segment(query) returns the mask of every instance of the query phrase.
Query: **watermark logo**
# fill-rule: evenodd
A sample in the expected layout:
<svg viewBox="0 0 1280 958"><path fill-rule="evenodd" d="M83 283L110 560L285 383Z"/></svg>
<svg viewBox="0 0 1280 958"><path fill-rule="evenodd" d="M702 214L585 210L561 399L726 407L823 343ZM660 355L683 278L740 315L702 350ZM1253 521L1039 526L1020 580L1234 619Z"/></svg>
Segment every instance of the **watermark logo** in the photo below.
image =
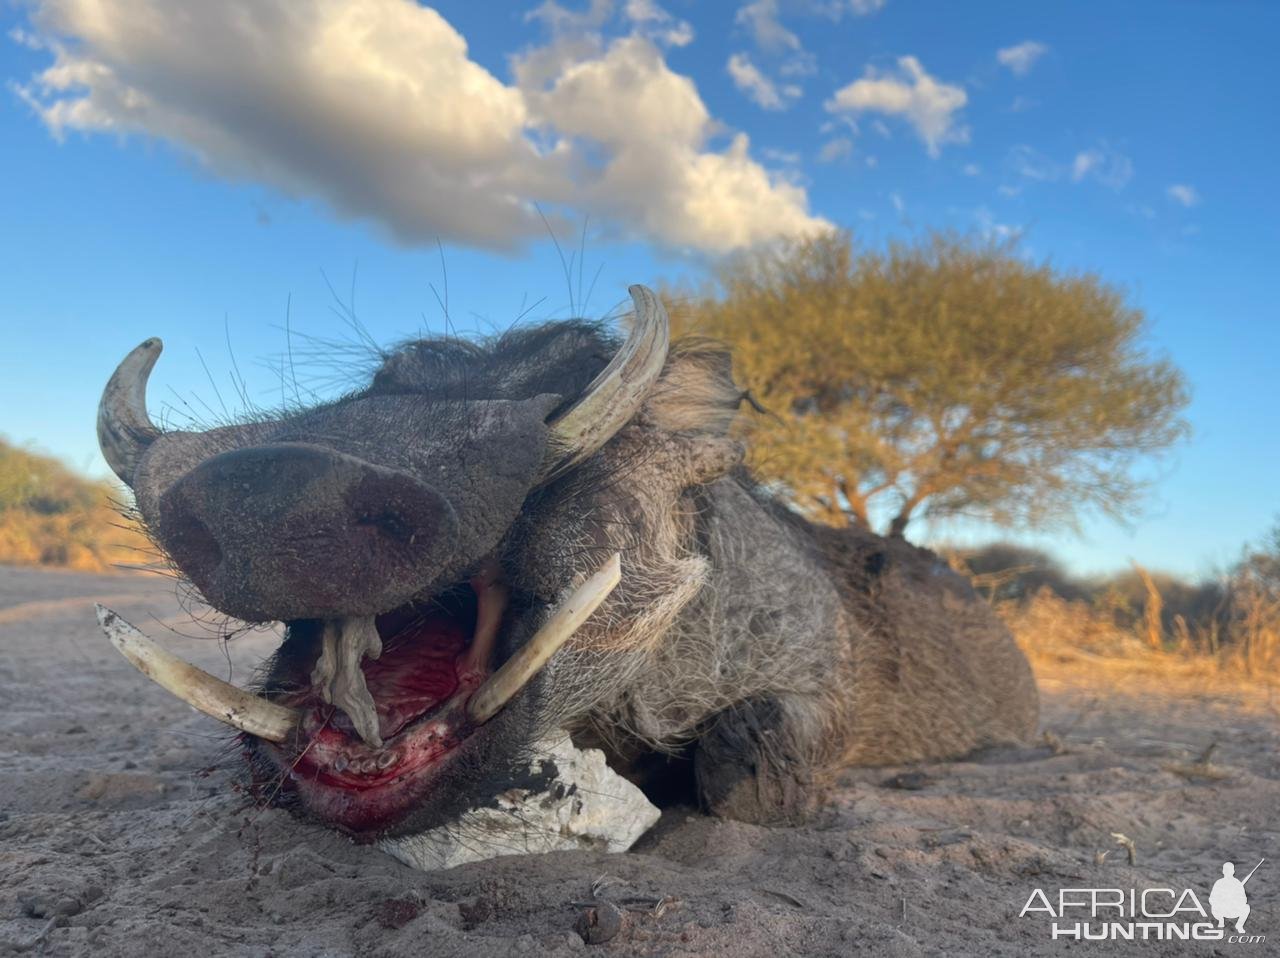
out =
<svg viewBox="0 0 1280 958"><path fill-rule="evenodd" d="M1234 862L1222 863L1222 876L1215 881L1208 895L1208 909L1192 888L1151 887L1142 889L1098 888L1061 888L1054 894L1039 888L1033 889L1019 915L1023 918L1043 917L1051 921L1048 930L1053 940L1102 941L1187 940L1253 944L1265 943L1266 936L1245 929L1250 913L1248 883L1267 859L1260 860L1243 879L1236 878Z"/></svg>

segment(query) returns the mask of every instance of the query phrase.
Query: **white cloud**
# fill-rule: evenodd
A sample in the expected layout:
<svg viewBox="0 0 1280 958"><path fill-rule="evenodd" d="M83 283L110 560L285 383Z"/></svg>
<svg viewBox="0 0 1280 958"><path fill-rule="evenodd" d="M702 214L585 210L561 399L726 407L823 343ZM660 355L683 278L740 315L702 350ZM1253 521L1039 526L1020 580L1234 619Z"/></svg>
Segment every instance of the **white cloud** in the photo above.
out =
<svg viewBox="0 0 1280 958"><path fill-rule="evenodd" d="M986 239L1004 240L1012 238L1022 232L1016 227L996 221L994 214L987 206L981 205L972 212L979 230Z"/></svg>
<svg viewBox="0 0 1280 958"><path fill-rule="evenodd" d="M847 0L850 11L857 16L865 16L877 12L885 6L887 0Z"/></svg>
<svg viewBox="0 0 1280 958"><path fill-rule="evenodd" d="M7 37L16 44L30 50L39 51L44 49L44 45L40 37L24 29L20 26L14 26L7 33Z"/></svg>
<svg viewBox="0 0 1280 958"><path fill-rule="evenodd" d="M722 153L702 149L715 126L692 81L669 70L655 46L638 37L614 41L603 56L568 66L544 89L524 91L531 109L562 136L586 139L603 148L611 159L587 181L576 185L592 208L671 244L721 252L776 238L829 228L830 224L807 214L806 192L783 177L771 174L749 157L747 135L737 133Z"/></svg>
<svg viewBox="0 0 1280 958"><path fill-rule="evenodd" d="M779 19L778 0L755 0L740 8L735 15L735 22L749 30L760 49L766 52L801 51L803 48L798 36L782 25Z"/></svg>
<svg viewBox="0 0 1280 958"><path fill-rule="evenodd" d="M666 45L680 47L688 45L694 38L694 32L691 24L684 20L678 20L652 0L627 0L624 10L625 17L643 34L656 41Z"/></svg>
<svg viewBox="0 0 1280 958"><path fill-rule="evenodd" d="M524 17L525 22L541 21L552 31L558 33L566 33L600 29L613 14L613 0L591 0L585 9L575 11L562 6L555 0L543 0L545 1L527 12Z"/></svg>
<svg viewBox="0 0 1280 958"><path fill-rule="evenodd" d="M974 177L981 174L981 168L978 164L972 163L967 163L962 170L963 174L967 176Z"/></svg>
<svg viewBox="0 0 1280 958"><path fill-rule="evenodd" d="M1006 165L1018 176L1040 182L1050 182L1058 180L1063 174L1062 166L1044 154L1025 144L1019 144L1011 148L1006 159Z"/></svg>
<svg viewBox="0 0 1280 958"><path fill-rule="evenodd" d="M943 83L929 75L915 56L904 56L898 59L898 74L892 75L867 67L864 77L838 90L826 104L828 110L835 113L875 112L906 118L926 146L930 156L937 156L943 143L968 141L968 129L956 123L956 115L968 100L963 88Z"/></svg>
<svg viewBox="0 0 1280 958"><path fill-rule="evenodd" d="M780 89L777 85L759 70L745 53L734 53L727 62L727 70L737 88L763 109L772 110L782 110L788 105L788 101L797 98L801 90L794 85L786 85Z"/></svg>
<svg viewBox="0 0 1280 958"><path fill-rule="evenodd" d="M1079 182L1089 176L1105 186L1118 191L1128 183L1133 174L1133 165L1129 158L1105 146L1078 152L1074 159L1071 168L1071 177L1074 182Z"/></svg>
<svg viewBox="0 0 1280 958"><path fill-rule="evenodd" d="M849 158L852 154L854 145L852 140L846 137L839 137L825 143L821 148L817 157L820 162L828 163Z"/></svg>
<svg viewBox="0 0 1280 958"><path fill-rule="evenodd" d="M902 215L905 211L905 202L899 193L895 192L890 192L890 200L896 212Z"/></svg>
<svg viewBox="0 0 1280 958"><path fill-rule="evenodd" d="M615 0L591 0L585 8L576 10L565 7L555 0L546 0L523 15L526 22L541 21L551 33L559 37L588 35L599 31L616 16L629 25L633 34L643 36L660 45L678 47L688 45L694 38L693 28L688 22L674 18L654 0L626 0L620 12L616 8Z"/></svg>
<svg viewBox="0 0 1280 958"><path fill-rule="evenodd" d="M749 32L759 51L768 58L778 62L777 71L782 77L799 78L810 76L817 72L816 58L805 49L798 36L782 25L779 19L779 0L755 0L739 8L735 15L735 23ZM801 89L793 84L784 89L793 91L792 98L799 97Z"/></svg>
<svg viewBox="0 0 1280 958"><path fill-rule="evenodd" d="M774 148L765 148L761 152L765 158L780 164L791 166L797 166L801 164L803 158L799 152L785 150Z"/></svg>
<svg viewBox="0 0 1280 958"><path fill-rule="evenodd" d="M1099 164L1102 158L1100 153L1095 150L1078 152L1072 166L1072 180L1079 181Z"/></svg>
<svg viewBox="0 0 1280 958"><path fill-rule="evenodd" d="M1016 45L997 50L996 57L999 63L1008 68L1017 76L1024 76L1031 70L1036 61L1049 50L1045 44L1035 41L1028 40Z"/></svg>
<svg viewBox="0 0 1280 958"><path fill-rule="evenodd" d="M709 145L719 128L690 79L670 71L656 42L638 29L609 43L551 3L538 9L556 38L513 59L514 82L505 82L469 58L465 39L438 12L408 0L229 0L201 5L175 0L37 0L32 19L55 56L52 64L20 90L56 136L75 131L141 135L174 143L221 177L268 183L290 194L318 197L343 216L378 221L404 244L446 240L491 248L511 248L546 231L533 204L576 220L586 213L619 233L673 246L718 252L830 225L809 213L806 191L751 159L747 137L738 134L721 150ZM666 24L652 4L627 5L631 24ZM582 16L606 17L608 4L601 2Z"/></svg>
<svg viewBox="0 0 1280 958"><path fill-rule="evenodd" d="M1175 184L1168 187L1166 192L1169 197L1183 206L1189 208L1199 204L1201 200L1199 193L1194 187L1186 184Z"/></svg>
<svg viewBox="0 0 1280 958"><path fill-rule="evenodd" d="M1022 178L1043 183L1056 182L1068 178L1076 184L1090 178L1116 191L1122 190L1133 176L1134 168L1131 160L1106 144L1078 152L1070 163L1059 162L1027 145L1019 144L1010 149L1005 160L1006 169Z"/></svg>
<svg viewBox="0 0 1280 958"><path fill-rule="evenodd" d="M782 61L778 68L780 75L788 77L806 77L811 76L817 72L816 58L806 51L800 50Z"/></svg>

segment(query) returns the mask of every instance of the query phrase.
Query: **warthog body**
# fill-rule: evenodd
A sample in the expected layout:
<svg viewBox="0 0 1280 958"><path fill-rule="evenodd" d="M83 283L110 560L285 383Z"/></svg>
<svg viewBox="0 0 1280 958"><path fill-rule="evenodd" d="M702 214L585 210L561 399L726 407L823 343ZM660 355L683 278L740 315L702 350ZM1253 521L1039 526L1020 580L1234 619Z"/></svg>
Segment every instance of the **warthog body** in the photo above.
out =
<svg viewBox="0 0 1280 958"><path fill-rule="evenodd" d="M139 513L156 540L213 607L249 621L283 620L288 632L260 690L298 727L269 741L246 735L257 773L285 782L279 793L308 814L363 837L428 828L512 786L512 769L527 767L529 745L557 726L607 750L614 766L653 787L690 770L699 801L714 814L765 822L797 821L812 809L831 773L844 766L946 758L1029 735L1037 723L1037 695L1027 663L1000 622L962 579L927 551L859 529L835 529L809 524L751 481L733 427L744 394L732 379L730 357L719 345L693 340L666 345L665 316L650 294L632 291L651 333L649 368L600 401L600 376L620 346L601 326L573 321L516 331L486 342L416 340L388 353L367 388L325 406L205 432L158 432L146 418L141 394L159 345L151 340L128 358L104 395L100 432L110 462L135 491ZM615 553L621 554L621 581L571 639L492 717L463 714L469 692L524 647L565 595ZM585 427L572 413L585 407L608 428ZM337 665L345 653L364 678Z"/></svg>

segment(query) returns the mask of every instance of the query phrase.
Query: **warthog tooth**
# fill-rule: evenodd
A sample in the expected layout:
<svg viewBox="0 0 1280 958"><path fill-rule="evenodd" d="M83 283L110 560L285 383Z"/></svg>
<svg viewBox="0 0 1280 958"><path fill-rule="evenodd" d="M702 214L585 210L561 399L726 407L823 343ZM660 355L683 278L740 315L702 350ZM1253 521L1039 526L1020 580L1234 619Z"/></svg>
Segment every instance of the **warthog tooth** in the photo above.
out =
<svg viewBox="0 0 1280 958"><path fill-rule="evenodd" d="M297 728L301 715L299 711L276 704L221 680L186 662L164 649L110 609L96 604L97 617L101 627L115 648L143 674L194 708L218 720L257 737L276 743L286 742Z"/></svg>
<svg viewBox="0 0 1280 958"><path fill-rule="evenodd" d="M507 606L508 594L502 579L501 567L494 561L490 560L471 579L470 583L477 600L477 611L476 624L471 642L460 665L461 672L482 674L488 670L492 657L497 635Z"/></svg>
<svg viewBox="0 0 1280 958"><path fill-rule="evenodd" d="M366 655L376 659L381 656L382 646L373 616L328 619L324 624L321 652L311 674L312 683L319 689L324 700L342 710L349 717L356 732L365 743L373 747L382 747L375 702L367 687L361 664Z"/></svg>
<svg viewBox="0 0 1280 958"><path fill-rule="evenodd" d="M562 603L532 638L498 669L468 700L467 709L470 718L477 723L486 722L516 695L585 622L620 582L620 554L616 553Z"/></svg>

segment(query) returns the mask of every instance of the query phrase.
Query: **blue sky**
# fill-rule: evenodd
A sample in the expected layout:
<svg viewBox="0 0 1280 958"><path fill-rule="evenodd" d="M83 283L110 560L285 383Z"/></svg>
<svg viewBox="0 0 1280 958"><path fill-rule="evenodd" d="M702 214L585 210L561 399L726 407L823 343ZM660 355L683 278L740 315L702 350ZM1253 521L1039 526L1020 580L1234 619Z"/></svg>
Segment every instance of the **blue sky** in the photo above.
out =
<svg viewBox="0 0 1280 958"><path fill-rule="evenodd" d="M958 3L862 0L732 3L461 4L418 7L405 0L310 0L192 5L165 0L36 0L1 11L0 250L5 371L0 380L0 433L104 474L91 428L99 389L120 356L149 334L167 341L149 393L158 415L238 407L232 358L254 404L279 401L286 318L293 332L326 340L348 336L330 288L349 298L372 337L383 343L441 326L446 284L451 325L464 331L571 314L560 258L533 203L572 252L586 224L584 290L599 270L586 312L597 315L623 301L627 284L691 276L735 247L836 224L872 246L932 227L1024 234L1024 249L1063 268L1095 270L1126 289L1151 318L1150 346L1182 366L1191 382L1193 438L1154 470L1159 479L1144 515L1127 528L1091 519L1080 536L1038 537L1083 572L1140 563L1194 575L1230 561L1279 514L1280 323L1277 316L1276 59L1280 6L1268 3ZM294 340L300 380L324 394L340 384ZM924 533L981 540L989 530L952 527Z"/></svg>

